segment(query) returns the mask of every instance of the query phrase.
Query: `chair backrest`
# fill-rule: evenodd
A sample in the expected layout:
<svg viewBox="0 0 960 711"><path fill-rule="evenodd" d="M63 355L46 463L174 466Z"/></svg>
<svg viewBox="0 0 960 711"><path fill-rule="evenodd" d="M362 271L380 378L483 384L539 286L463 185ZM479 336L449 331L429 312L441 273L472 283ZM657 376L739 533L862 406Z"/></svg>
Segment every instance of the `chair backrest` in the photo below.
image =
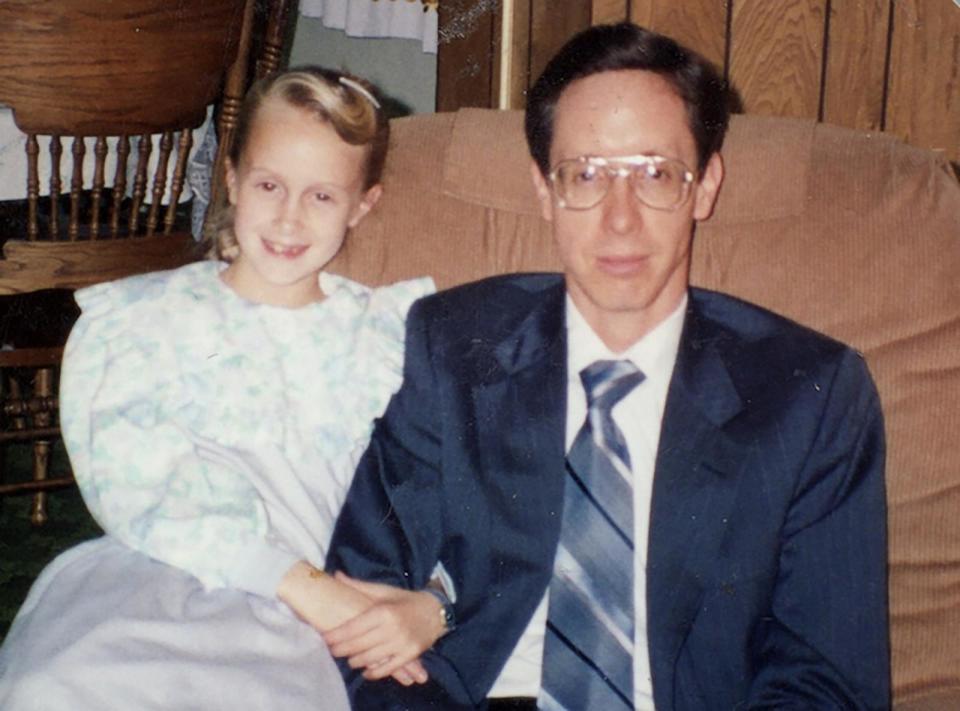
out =
<svg viewBox="0 0 960 711"><path fill-rule="evenodd" d="M890 600L894 687L897 703L941 693L953 695L938 708L960 709L960 604L960 437L960 186L944 157L901 143L887 135L862 133L805 120L736 115L723 150L727 175L713 216L698 226L694 246L692 282L755 301L847 342L863 352L879 388L886 419L890 562ZM393 121L381 201L348 238L333 268L349 277L375 284L429 274L443 287L501 272L559 268L549 224L542 219L530 176L520 112L465 109L458 112L414 116Z"/></svg>
<svg viewBox="0 0 960 711"><path fill-rule="evenodd" d="M226 152L247 78L255 0L4 0L0 5L0 102L12 108L15 123L26 135L26 224L22 235L1 231L5 259L0 260L0 293L14 293L46 288L73 288L142 271L172 267L199 256L178 209L195 130L205 119L210 105L222 98L219 152ZM269 64L260 71L276 69L277 48L265 46ZM285 13L287 2L274 2L270 7Z"/></svg>

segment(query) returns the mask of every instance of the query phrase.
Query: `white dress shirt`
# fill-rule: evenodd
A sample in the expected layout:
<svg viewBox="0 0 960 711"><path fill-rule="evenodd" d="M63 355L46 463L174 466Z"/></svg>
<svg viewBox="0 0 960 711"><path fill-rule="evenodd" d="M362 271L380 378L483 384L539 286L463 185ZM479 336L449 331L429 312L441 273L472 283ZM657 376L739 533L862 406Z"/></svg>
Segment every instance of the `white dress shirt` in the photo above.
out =
<svg viewBox="0 0 960 711"><path fill-rule="evenodd" d="M687 302L686 295L672 313L639 341L622 353L613 353L595 333L567 295L566 310L568 379L567 384L566 449L569 450L586 417L586 395L579 374L582 369L597 360L630 359L644 374L646 378L613 408L612 416L626 439L632 465L634 502L634 603L635 607L634 692L635 709L654 709L647 639L646 608L646 563L650 505L656 457L667 393L677 356ZM537 696L540 688L543 647L549 595L545 594L490 693L490 697Z"/></svg>

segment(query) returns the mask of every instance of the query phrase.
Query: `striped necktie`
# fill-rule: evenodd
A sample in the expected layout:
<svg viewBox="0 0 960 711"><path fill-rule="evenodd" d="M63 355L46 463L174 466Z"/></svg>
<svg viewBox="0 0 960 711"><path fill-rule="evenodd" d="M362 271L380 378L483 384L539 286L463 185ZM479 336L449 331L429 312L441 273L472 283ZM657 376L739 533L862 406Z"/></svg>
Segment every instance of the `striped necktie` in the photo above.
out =
<svg viewBox="0 0 960 711"><path fill-rule="evenodd" d="M634 645L633 576L633 497L630 459L626 443L611 414L613 407L645 378L630 361L597 361L580 372L587 397L587 417L567 456L562 530L551 582L541 690L538 701L539 709L573 711L615 711L633 708L633 649Z"/></svg>

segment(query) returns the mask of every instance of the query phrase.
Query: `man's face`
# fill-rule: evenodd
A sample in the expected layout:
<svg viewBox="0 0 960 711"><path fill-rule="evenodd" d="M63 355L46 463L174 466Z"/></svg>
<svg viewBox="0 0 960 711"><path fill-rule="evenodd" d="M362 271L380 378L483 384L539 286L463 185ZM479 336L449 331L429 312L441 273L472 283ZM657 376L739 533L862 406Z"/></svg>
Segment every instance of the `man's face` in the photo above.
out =
<svg viewBox="0 0 960 711"><path fill-rule="evenodd" d="M590 325L614 352L623 351L675 310L687 288L694 221L709 217L724 172L718 155L712 156L702 175L697 174L696 143L689 129L684 103L667 81L652 72L638 70L602 72L569 84L556 104L550 164L582 156L611 157L657 155L683 162L695 177L688 198L673 210L657 210L639 202L625 177L614 178L604 198L596 206L582 211L562 208L551 185L534 164L532 171L544 218L552 223L554 236L564 268L568 293Z"/></svg>

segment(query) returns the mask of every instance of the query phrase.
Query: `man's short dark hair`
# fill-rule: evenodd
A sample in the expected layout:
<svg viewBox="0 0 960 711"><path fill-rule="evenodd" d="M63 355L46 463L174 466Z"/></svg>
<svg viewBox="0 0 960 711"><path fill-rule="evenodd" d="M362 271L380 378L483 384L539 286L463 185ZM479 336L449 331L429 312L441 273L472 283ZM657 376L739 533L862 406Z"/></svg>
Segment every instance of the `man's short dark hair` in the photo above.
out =
<svg viewBox="0 0 960 711"><path fill-rule="evenodd" d="M704 168L712 154L720 149L728 123L730 99L726 83L708 61L693 51L683 47L670 38L629 23L593 26L570 39L550 61L528 95L525 125L527 139L531 154L543 174L547 175L550 169L549 155L553 136L555 106L562 93L573 81L603 72L633 69L651 71L661 76L671 84L686 106L689 126L697 147L699 171Z"/></svg>

